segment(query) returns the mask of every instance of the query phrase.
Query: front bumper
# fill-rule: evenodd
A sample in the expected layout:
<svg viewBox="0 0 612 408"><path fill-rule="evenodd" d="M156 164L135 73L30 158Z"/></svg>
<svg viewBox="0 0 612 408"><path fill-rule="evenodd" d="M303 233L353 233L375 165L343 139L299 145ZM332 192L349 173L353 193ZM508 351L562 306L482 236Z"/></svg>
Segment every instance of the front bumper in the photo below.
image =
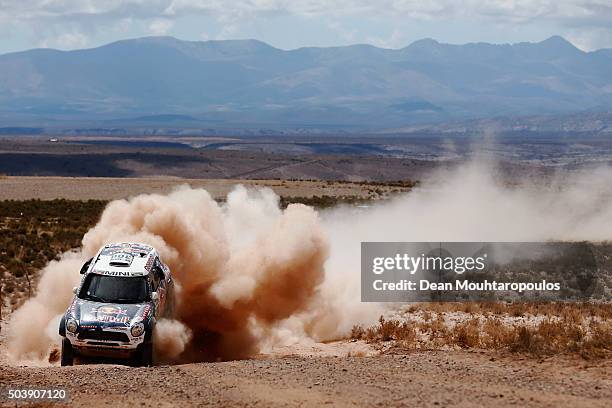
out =
<svg viewBox="0 0 612 408"><path fill-rule="evenodd" d="M129 328L122 329L104 328L86 328L80 327L75 334L68 331L65 332L66 337L70 342L73 348L82 354L100 355L109 354L115 355L118 354L130 354L136 351L139 346L145 342L145 334L138 337L133 337L130 332Z"/></svg>

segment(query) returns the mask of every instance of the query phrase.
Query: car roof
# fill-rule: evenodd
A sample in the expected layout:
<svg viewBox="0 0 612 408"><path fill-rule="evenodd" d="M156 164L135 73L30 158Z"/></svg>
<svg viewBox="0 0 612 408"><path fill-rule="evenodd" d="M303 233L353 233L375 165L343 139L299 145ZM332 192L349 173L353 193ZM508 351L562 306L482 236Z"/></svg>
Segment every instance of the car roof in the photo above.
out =
<svg viewBox="0 0 612 408"><path fill-rule="evenodd" d="M121 242L108 244L101 248L89 269L89 273L112 276L131 277L147 276L150 272L157 256L157 252L152 246L140 243Z"/></svg>

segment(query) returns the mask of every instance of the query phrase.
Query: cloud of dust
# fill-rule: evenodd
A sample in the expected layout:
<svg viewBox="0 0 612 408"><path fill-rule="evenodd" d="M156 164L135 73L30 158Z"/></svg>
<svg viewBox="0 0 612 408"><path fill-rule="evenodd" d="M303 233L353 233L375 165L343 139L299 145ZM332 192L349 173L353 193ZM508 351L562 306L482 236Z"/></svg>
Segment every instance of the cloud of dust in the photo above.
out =
<svg viewBox="0 0 612 408"><path fill-rule="evenodd" d="M179 321L163 318L157 322L153 340L159 358L163 360L169 360L171 361L177 358L184 352L187 345L190 341L192 337L191 330L185 325Z"/></svg>
<svg viewBox="0 0 612 408"><path fill-rule="evenodd" d="M270 189L248 190L240 186L230 193L225 204L218 205L205 190L184 187L168 195L143 195L110 203L96 226L85 235L81 252L65 254L59 262L52 262L43 271L37 295L14 314L11 326L10 354L19 359L44 358L56 339L50 329L43 334L41 328L52 328L53 320L63 313L72 295L70 289L78 282L81 263L106 243L121 241L145 242L156 247L181 286L176 321L159 321L157 337L164 358L188 361L245 357L274 346L333 339L346 335L355 323L373 323L384 309L384 305L360 302L360 241L478 241L609 240L612 233L612 168L602 168L553 176L544 183L510 184L498 175L491 163L473 162L448 171L437 172L422 182L423 186L396 198L367 208L340 207L317 214L312 208L295 204L281 211L278 198Z"/></svg>
<svg viewBox="0 0 612 408"><path fill-rule="evenodd" d="M326 264L326 280L319 293L330 309L343 312L326 314L320 319L314 319L315 327L309 332L322 339L330 338L328 327L334 328L336 333L347 333L354 323L373 324L380 315L385 305L370 303L360 303L360 246L361 241L402 242L437 242L441 241L476 242L521 242L559 240L564 241L606 241L612 238L612 167L600 167L571 172L560 172L540 181L524 180L520 183L509 183L492 161L485 158L452 169L435 172L422 182L420 187L395 199L366 208L337 208L321 213L324 229L330 241L330 256Z"/></svg>
<svg viewBox="0 0 612 408"><path fill-rule="evenodd" d="M72 296L71 288L78 284L80 265L106 243L124 241L143 242L154 246L171 269L179 285L176 321L160 321L157 327L158 350L163 358L175 358L180 354L190 360L238 358L251 355L257 351L260 340L257 335L267 331L278 322L307 309L324 278L324 265L328 252L328 243L321 229L318 215L311 207L293 204L283 211L279 209L277 196L271 190L249 191L239 186L229 195L225 205L217 204L206 191L183 187L168 195L143 195L127 200L113 201L105 209L98 224L84 236L81 251L64 255L60 261L51 263L43 270L37 296L27 302L12 317L8 352L17 359L43 359L59 338L52 326L64 312Z"/></svg>
<svg viewBox="0 0 612 408"><path fill-rule="evenodd" d="M56 321L57 315L63 313L72 299L72 287L77 286L80 279L79 271L83 263L81 254L73 253L65 253L60 261L52 261L43 269L37 289L37 295L28 301L11 315L9 338L9 354L21 360L27 360L34 361L47 359L51 342L58 336L57 332L58 324L53 332L47 329L51 321Z"/></svg>

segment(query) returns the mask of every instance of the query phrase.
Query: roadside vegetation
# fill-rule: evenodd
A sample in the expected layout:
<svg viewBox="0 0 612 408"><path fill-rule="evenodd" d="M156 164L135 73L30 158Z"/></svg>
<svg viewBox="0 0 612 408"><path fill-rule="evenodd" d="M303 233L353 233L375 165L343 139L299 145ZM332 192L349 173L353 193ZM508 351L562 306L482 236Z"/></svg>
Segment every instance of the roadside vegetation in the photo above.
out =
<svg viewBox="0 0 612 408"><path fill-rule="evenodd" d="M311 197L290 197L282 196L280 202L280 207L285 208L290 204L299 203L321 209L329 208L340 205L365 205L373 199L371 198L365 198L357 196L338 196L322 195L320 196L316 195Z"/></svg>
<svg viewBox="0 0 612 408"><path fill-rule="evenodd" d="M36 200L18 201L8 200L0 202L0 296L3 304L14 310L26 299L34 294L38 277L38 272L50 261L58 258L61 253L80 246L84 233L96 223L107 202L94 200L84 201L57 200L47 201Z"/></svg>
<svg viewBox="0 0 612 408"><path fill-rule="evenodd" d="M323 183L321 189L325 190L328 187L336 187L339 185L357 185L365 188L366 195L340 195L326 194L303 197L297 196L293 197L281 196L280 206L284 208L289 204L300 203L321 209L334 207L340 205L365 205L374 200L382 200L390 198L394 195L404 193L419 185L418 181L408 180L386 181L382 182L376 181L330 181L317 181ZM298 181L315 182L318 180L310 179L291 179L288 181Z"/></svg>
<svg viewBox="0 0 612 408"><path fill-rule="evenodd" d="M577 354L586 359L612 358L612 303L552 303L428 303L408 305L401 313L390 316L381 316L377 325L369 327L354 326L350 337L355 340L365 340L384 351L393 352L423 349L486 349L528 354L537 358L559 354Z"/></svg>

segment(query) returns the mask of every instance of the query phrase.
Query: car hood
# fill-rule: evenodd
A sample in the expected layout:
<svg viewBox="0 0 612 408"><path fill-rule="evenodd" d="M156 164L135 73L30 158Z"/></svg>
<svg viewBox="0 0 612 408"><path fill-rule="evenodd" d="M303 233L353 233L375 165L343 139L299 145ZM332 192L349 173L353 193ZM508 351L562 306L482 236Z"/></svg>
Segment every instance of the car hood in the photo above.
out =
<svg viewBox="0 0 612 408"><path fill-rule="evenodd" d="M150 315L152 308L152 304L148 302L136 304L123 304L94 302L75 298L69 309L69 314L78 321L80 327L124 327L129 326L137 321L146 320Z"/></svg>

